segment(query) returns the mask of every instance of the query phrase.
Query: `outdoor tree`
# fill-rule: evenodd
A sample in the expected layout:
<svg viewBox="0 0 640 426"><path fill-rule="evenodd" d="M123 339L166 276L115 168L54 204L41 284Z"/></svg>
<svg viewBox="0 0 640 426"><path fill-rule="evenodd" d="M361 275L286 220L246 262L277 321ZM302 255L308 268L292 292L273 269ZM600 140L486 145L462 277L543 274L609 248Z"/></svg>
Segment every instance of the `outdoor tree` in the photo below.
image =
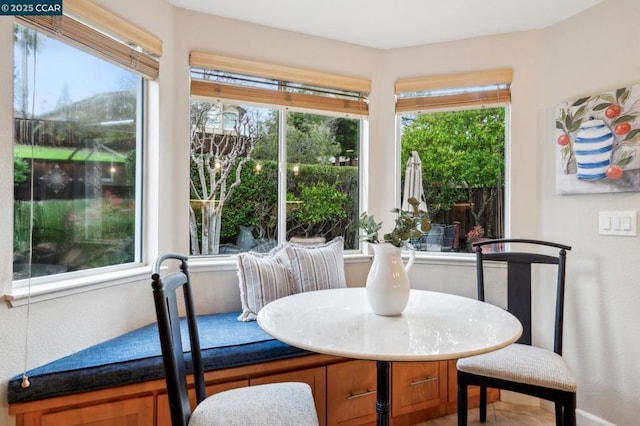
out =
<svg viewBox="0 0 640 426"><path fill-rule="evenodd" d="M253 160L244 165L241 175L242 184L235 188L232 195L227 199L222 215L221 242L236 243L240 226L252 227L254 231L254 236L270 240L277 240L278 178L277 161ZM261 169L258 174L254 168L259 162Z"/></svg>
<svg viewBox="0 0 640 426"><path fill-rule="evenodd" d="M336 140L340 146L340 151L336 157L336 165L339 165L341 155L348 159L349 165L353 165L354 156L357 156L359 125L359 120L352 119L341 117L338 117L328 120L327 124Z"/></svg>
<svg viewBox="0 0 640 426"><path fill-rule="evenodd" d="M340 147L331 134L330 129L323 124L312 124L308 130L301 130L293 126L288 126L287 151L288 162L310 164L317 163L322 159L333 159L340 151Z"/></svg>
<svg viewBox="0 0 640 426"><path fill-rule="evenodd" d="M310 237L315 236L317 232L322 231L325 235L333 231L333 228L339 224L339 220L344 218L348 215L344 207L348 200L348 195L338 190L324 181L320 181L312 186L309 186L304 183L299 184L300 199L303 201L297 209L293 211L292 216L296 223L289 231L295 235L298 228L302 230L304 237Z"/></svg>
<svg viewBox="0 0 640 426"><path fill-rule="evenodd" d="M476 224L480 224L482 217L497 195L504 182L504 151L505 133L503 108L484 108L469 110L420 114L404 122L405 127L402 138L402 157L405 164L411 151L419 151L423 164L423 175L430 212L435 215L440 210L449 208L453 203L464 201L472 204L476 199L476 194L480 191L482 202L475 206L472 213ZM488 228L488 232L495 231Z"/></svg>
<svg viewBox="0 0 640 426"><path fill-rule="evenodd" d="M192 168L190 183L191 202L190 207L189 224L192 254L217 254L219 250L222 210L225 203L233 193L235 188L240 185L242 169L250 159L251 154L259 139L257 121L248 110L235 106L237 114L233 114L235 122L232 130L224 130L219 124L228 119L229 115L225 116L221 104L195 101L191 105L191 122L190 149ZM198 216L200 220L201 246L198 240Z"/></svg>
<svg viewBox="0 0 640 426"><path fill-rule="evenodd" d="M14 39L19 49L21 61L21 74L16 76L16 80L20 82L20 87L15 92L14 96L18 97L18 107L15 112L24 118L29 117L30 106L29 103L29 58L32 52L38 50L38 42L42 43L37 36L37 32L29 28L15 24L14 29Z"/></svg>
<svg viewBox="0 0 640 426"><path fill-rule="evenodd" d="M323 159L335 158L341 152L341 147L326 122L326 116L296 112L288 112L287 117L287 161L291 163L310 164L318 163ZM253 156L257 159L273 160L277 158L278 140L278 110L273 110L265 122L266 131L269 136L265 143L256 148Z"/></svg>

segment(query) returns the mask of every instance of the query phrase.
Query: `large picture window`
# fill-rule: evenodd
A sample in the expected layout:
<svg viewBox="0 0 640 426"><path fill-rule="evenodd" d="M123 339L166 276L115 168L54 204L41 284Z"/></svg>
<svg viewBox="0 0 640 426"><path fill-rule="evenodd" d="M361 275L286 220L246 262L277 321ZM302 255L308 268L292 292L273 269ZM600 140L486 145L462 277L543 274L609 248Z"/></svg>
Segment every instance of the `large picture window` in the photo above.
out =
<svg viewBox="0 0 640 426"><path fill-rule="evenodd" d="M14 31L14 118L15 124L14 147L14 280L140 262L140 190L142 135L142 93L145 79L140 75L43 32L22 24L16 24ZM65 17L63 23L82 25Z"/></svg>
<svg viewBox="0 0 640 426"><path fill-rule="evenodd" d="M358 245L357 229L354 225L359 215L359 173L358 162L363 119L367 115L362 93L288 81L283 79L242 74L195 66L192 70L190 212L191 255L222 255L248 251L266 252L282 241L314 242L327 241L339 236L344 238L346 249L356 249ZM201 62L192 54L192 64ZM218 59L209 66L221 65ZM257 74L266 71L258 68Z"/></svg>
<svg viewBox="0 0 640 426"><path fill-rule="evenodd" d="M504 237L505 199L505 153L509 95L510 70L500 70L492 72L445 76L399 81L397 85L398 98L397 107L401 146L401 160L403 165L412 162L420 162L421 182L432 226L429 232L411 241L416 250L433 252L468 252L472 250L471 243L480 239ZM401 178L403 189L407 179L412 179L404 169Z"/></svg>

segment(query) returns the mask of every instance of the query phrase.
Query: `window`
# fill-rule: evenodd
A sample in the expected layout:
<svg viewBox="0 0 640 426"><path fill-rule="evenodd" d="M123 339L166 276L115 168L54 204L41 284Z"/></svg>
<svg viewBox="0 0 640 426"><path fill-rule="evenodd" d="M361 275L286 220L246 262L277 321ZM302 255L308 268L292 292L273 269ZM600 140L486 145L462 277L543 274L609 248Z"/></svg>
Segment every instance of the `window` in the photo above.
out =
<svg viewBox="0 0 640 426"><path fill-rule="evenodd" d="M144 78L156 78L159 61L141 48L124 43L66 15L57 17L33 16L20 17L14 27L14 265L14 280L19 288L22 279L129 264L141 261L141 181ZM116 26L120 20L96 6L70 0L68 10L96 12Z"/></svg>
<svg viewBox="0 0 640 426"><path fill-rule="evenodd" d="M504 202L506 121L511 73L507 70L500 71L398 81L396 89L399 98L397 106L401 145L401 161L404 166L413 157L421 162L422 184L426 203L432 223L432 230L411 242L420 251L446 251L464 252L471 251L470 243L479 238L495 238L504 236ZM401 180L403 189L407 175L403 166Z"/></svg>
<svg viewBox="0 0 640 426"><path fill-rule="evenodd" d="M359 180L358 157L363 117L367 115L363 92L321 86L326 79L314 77L310 81L292 82L290 70L279 69L277 79L268 74L274 69L264 65L257 65L256 75L244 74L237 71L253 72L245 63L228 68L223 65L230 59L192 52L190 219L191 255L226 255L248 250L266 252L283 240L320 241L343 236L346 249L358 248L357 229L353 226L359 215Z"/></svg>

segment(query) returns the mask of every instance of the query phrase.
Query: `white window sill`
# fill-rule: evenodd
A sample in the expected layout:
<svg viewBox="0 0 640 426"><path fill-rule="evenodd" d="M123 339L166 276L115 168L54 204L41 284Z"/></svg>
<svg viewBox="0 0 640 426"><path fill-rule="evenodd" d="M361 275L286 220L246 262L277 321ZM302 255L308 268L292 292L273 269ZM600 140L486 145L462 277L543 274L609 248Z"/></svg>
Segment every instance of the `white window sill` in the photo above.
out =
<svg viewBox="0 0 640 426"><path fill-rule="evenodd" d="M109 287L129 284L151 279L151 266L147 265L74 277L49 277L45 280L36 278L32 282L30 287L24 279L20 286L15 286L4 296L11 307L17 307L39 302ZM416 252L415 264L436 264L452 266L457 265L470 265L475 263L475 255L471 253L456 253ZM226 257L203 257L191 257L188 262L190 272L206 272L237 271L237 261L234 256ZM345 264L354 264L371 261L373 255L354 252L344 254ZM403 258L408 257L408 253L404 252Z"/></svg>
<svg viewBox="0 0 640 426"><path fill-rule="evenodd" d="M416 252L415 261L414 263L425 264L455 265L471 265L476 263L476 257L475 253L438 252ZM409 254L403 253L403 257L408 257Z"/></svg>
<svg viewBox="0 0 640 426"><path fill-rule="evenodd" d="M62 276L58 279L49 277L45 280L36 278L29 285L27 280L22 280L19 286L14 286L4 297L12 307L24 306L28 303L35 303L94 290L138 282L145 279L151 280L151 266L136 266L125 269L121 269L113 271L95 272L90 275L74 276L67 278Z"/></svg>
<svg viewBox="0 0 640 426"><path fill-rule="evenodd" d="M234 271L237 271L237 258L232 254L231 256L225 256L215 257L207 256L189 257L188 264L189 271L196 272ZM344 254L345 264L356 263L369 260L372 256L353 251Z"/></svg>

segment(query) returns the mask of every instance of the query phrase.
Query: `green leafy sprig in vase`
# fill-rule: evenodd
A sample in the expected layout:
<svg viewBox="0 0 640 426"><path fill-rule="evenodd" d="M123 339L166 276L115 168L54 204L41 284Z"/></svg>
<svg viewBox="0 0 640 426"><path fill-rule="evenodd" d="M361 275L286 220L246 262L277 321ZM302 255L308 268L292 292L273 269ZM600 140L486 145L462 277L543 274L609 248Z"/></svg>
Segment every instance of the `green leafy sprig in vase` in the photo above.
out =
<svg viewBox="0 0 640 426"><path fill-rule="evenodd" d="M379 239L379 232L383 224L382 222L376 222L373 215L369 215L365 212L361 215L356 225L365 232L360 239L370 243L389 243L396 247L404 247L411 238L419 238L423 233L428 232L431 228L431 224L429 218L428 213L419 209L419 201L415 198L411 198L407 200L412 207L413 211L409 212L396 208L391 211L396 214L395 227L391 232L384 234L382 240Z"/></svg>

